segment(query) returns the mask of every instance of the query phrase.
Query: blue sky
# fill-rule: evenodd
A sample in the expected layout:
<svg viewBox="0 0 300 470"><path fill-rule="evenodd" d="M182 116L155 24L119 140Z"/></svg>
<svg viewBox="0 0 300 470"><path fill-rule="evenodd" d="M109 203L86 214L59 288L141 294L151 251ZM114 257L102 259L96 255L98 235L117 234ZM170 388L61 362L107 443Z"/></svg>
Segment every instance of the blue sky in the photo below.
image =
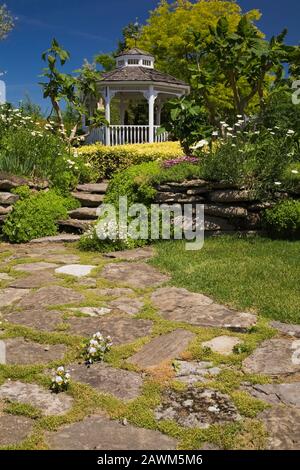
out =
<svg viewBox="0 0 300 470"><path fill-rule="evenodd" d="M40 88L37 84L43 65L40 58L42 52L48 47L52 37L56 37L62 45L71 52L72 59L68 67L69 71L76 70L82 63L84 58L91 60L96 53L103 52L108 52L114 49L123 27L137 17L142 24L148 16L149 10L154 9L159 0L6 0L5 2L14 15L18 17L16 29L11 33L8 39L0 43L0 70L8 71L5 77L7 88L7 99L17 105L27 91L33 100L45 107L45 103L42 98ZM300 43L300 30L299 26L300 10L300 0L240 0L239 3L245 11L256 7L264 14L258 26L269 36L278 33L285 27L289 28L288 42L292 44Z"/></svg>

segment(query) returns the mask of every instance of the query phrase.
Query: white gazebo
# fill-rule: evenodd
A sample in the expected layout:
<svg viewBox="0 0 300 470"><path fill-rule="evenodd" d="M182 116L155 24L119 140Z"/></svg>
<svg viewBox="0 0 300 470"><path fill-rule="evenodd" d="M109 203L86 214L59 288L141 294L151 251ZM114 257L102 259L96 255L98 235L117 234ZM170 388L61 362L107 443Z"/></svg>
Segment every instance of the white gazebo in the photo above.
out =
<svg viewBox="0 0 300 470"><path fill-rule="evenodd" d="M128 143L132 143L159 142L168 140L168 133L158 134L156 130L160 127L161 121L161 113L163 105L168 99L189 94L190 88L186 83L168 74L155 70L154 65L154 57L148 53L137 48L133 48L120 54L116 59L116 69L102 74L102 79L99 83L99 90L103 99L105 107L105 116L110 126L93 129L87 140L90 143L98 141L106 145L116 145ZM139 100L142 98L148 100L148 124L142 125L125 125L125 114L130 100ZM118 125L111 123L111 103L113 99L118 100L119 106L120 122Z"/></svg>

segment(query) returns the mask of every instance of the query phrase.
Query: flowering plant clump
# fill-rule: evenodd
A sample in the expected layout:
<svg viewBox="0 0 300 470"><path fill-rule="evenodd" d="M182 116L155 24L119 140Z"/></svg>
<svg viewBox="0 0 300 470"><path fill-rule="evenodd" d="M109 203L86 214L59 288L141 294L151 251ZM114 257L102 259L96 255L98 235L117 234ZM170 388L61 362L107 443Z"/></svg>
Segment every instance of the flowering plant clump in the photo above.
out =
<svg viewBox="0 0 300 470"><path fill-rule="evenodd" d="M59 366L61 367L58 367L52 379L51 390L56 393L59 393L67 390L69 385L70 379L70 374L63 366Z"/></svg>
<svg viewBox="0 0 300 470"><path fill-rule="evenodd" d="M95 362L103 361L104 356L106 352L108 352L113 344L110 336L104 337L100 332L96 332L92 337L85 346L84 354L85 360L86 358L86 363L91 364Z"/></svg>
<svg viewBox="0 0 300 470"><path fill-rule="evenodd" d="M199 159L197 157L193 157L185 156L184 157L173 159L167 160L162 163L163 168L168 168L184 163L197 164L199 163Z"/></svg>

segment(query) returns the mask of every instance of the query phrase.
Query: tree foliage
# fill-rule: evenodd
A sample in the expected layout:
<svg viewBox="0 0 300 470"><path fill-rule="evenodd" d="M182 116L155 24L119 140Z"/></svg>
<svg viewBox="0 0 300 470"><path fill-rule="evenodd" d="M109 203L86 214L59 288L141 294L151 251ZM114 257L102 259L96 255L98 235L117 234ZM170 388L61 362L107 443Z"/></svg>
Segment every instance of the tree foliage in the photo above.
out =
<svg viewBox="0 0 300 470"><path fill-rule="evenodd" d="M5 4L1 5L0 6L0 40L2 40L6 38L9 32L13 29L14 25L14 19L12 15L7 8Z"/></svg>
<svg viewBox="0 0 300 470"><path fill-rule="evenodd" d="M43 53L42 58L48 65L44 70L43 76L48 80L41 84L44 92L44 98L49 98L51 102L62 136L66 142L70 145L76 140L76 136L81 120L82 115L90 115L91 108L91 104L99 99L97 84L100 78L94 67L87 63L83 65L82 69L77 70L77 76L62 73L57 67L57 64L64 65L70 57L69 52L63 49L54 38L51 45L51 47ZM68 133L65 121L62 107L62 103L65 103L72 108L77 119L69 133ZM97 108L93 113L90 119L90 127L97 126L106 122L102 113Z"/></svg>

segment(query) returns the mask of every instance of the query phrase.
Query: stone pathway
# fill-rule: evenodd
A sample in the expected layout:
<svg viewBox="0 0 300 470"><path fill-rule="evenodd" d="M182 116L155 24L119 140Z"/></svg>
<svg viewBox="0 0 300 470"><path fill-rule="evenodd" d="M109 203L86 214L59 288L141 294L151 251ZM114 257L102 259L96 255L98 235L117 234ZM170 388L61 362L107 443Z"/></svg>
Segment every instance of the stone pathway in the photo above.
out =
<svg viewBox="0 0 300 470"><path fill-rule="evenodd" d="M229 447L236 448L248 438L243 448L300 449L300 325L289 325L273 321L268 336L253 313L237 311L216 303L208 296L169 286L170 275L160 272L147 262L154 254L154 249L149 247L106 254L81 254L72 243L73 237L60 236L20 246L0 245L0 449L27 442L40 419L40 445L55 449L104 449L108 450L149 449L167 450L186 445L196 449L219 449L228 446L227 427L238 423L235 440ZM82 356L83 341L99 331L112 337L113 345L104 362L86 365ZM65 366L71 375L70 391L57 394L50 392L51 374L59 364ZM95 209L84 207L69 215L77 220L91 219ZM60 416L60 426L54 431L40 417ZM255 434L255 429L263 425L267 435L264 443L257 443L261 433ZM194 430L201 430L202 440L189 442ZM91 200L99 196L101 188L90 187ZM78 196L84 201L87 188L82 187ZM27 406L36 411L37 418L26 413ZM212 425L217 425L217 439L210 431ZM176 439L167 433L176 425ZM249 432L247 426L250 419L253 431ZM250 418L248 407L254 407Z"/></svg>

